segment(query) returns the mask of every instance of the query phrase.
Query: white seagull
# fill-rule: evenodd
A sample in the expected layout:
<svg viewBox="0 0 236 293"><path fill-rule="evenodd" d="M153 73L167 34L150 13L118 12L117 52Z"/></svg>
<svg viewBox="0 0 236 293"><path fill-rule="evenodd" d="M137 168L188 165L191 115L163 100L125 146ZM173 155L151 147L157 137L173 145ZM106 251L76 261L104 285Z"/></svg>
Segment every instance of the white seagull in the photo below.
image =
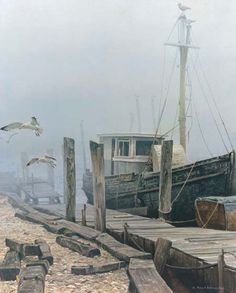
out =
<svg viewBox="0 0 236 293"><path fill-rule="evenodd" d="M41 133L42 135L43 129L39 127L39 124L36 118L35 117L31 117L31 121L26 123L22 123L18 122L11 123L1 128L0 129L0 130L5 131L11 131L16 129L23 130L21 129L26 129L33 130L35 132L36 136L40 136Z"/></svg>
<svg viewBox="0 0 236 293"><path fill-rule="evenodd" d="M53 157L46 155L42 157L32 158L26 165L27 167L35 163L39 164L40 163L44 163L48 164L53 168L57 167L56 166L56 159Z"/></svg>
<svg viewBox="0 0 236 293"><path fill-rule="evenodd" d="M179 9L183 12L186 10L191 9L190 7L185 6L181 3L179 1L178 5Z"/></svg>

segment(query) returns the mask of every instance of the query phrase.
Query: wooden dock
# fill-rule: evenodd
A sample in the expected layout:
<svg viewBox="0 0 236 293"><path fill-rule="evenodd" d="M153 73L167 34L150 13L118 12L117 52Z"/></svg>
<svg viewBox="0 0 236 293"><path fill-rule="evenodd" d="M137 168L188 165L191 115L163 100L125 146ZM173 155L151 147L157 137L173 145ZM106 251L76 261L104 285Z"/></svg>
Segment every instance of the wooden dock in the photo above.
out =
<svg viewBox="0 0 236 293"><path fill-rule="evenodd" d="M226 292L236 292L236 288L233 288L236 283L236 232L222 231L210 229L205 229L197 227L178 228L157 219L152 219L120 212L115 210L111 210L107 209L106 213L107 221L107 229L110 234L120 241L124 241L124 224L126 224L128 235L127 240L128 244L140 250L154 254L154 250L155 244L158 238L166 239L172 241L172 246L169 258L167 264L167 268L175 272L180 279L186 280L187 275L193 288L218 288L218 271L217 264L218 258L223 248L225 252L225 280L225 284ZM50 213L54 212L65 217L65 209L63 205L53 205L47 206L35 206L41 209ZM94 228L94 215L93 206L87 204L87 225ZM77 221L82 222L81 215L82 205L77 205L76 211Z"/></svg>
<svg viewBox="0 0 236 293"><path fill-rule="evenodd" d="M60 203L60 199L61 195L57 192L56 192L54 188L48 181L37 178L34 179L34 180L26 182L22 182L17 185L19 192L26 202L31 202L35 204L39 204L41 200L45 200L46 199L50 204L59 203Z"/></svg>

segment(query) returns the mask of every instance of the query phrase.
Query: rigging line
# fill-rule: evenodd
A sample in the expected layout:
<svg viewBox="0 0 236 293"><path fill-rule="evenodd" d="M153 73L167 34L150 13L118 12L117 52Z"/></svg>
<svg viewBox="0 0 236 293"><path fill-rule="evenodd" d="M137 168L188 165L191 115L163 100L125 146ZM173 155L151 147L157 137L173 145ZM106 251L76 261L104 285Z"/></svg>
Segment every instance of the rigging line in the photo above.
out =
<svg viewBox="0 0 236 293"><path fill-rule="evenodd" d="M173 206L173 204L180 196L181 195L184 188L188 181L188 179L189 179L192 172L196 164L196 163L195 161L192 165L191 169L190 170L184 183L180 189L178 193L171 203L171 206Z"/></svg>
<svg viewBox="0 0 236 293"><path fill-rule="evenodd" d="M190 113L191 121L190 126L187 133L188 133L188 142L189 144L189 140L190 132L192 128L193 123L192 114L192 80L190 79L188 67L186 70L186 76L189 92L189 102L187 108L186 115L186 117L190 108L191 112L191 115Z"/></svg>
<svg viewBox="0 0 236 293"><path fill-rule="evenodd" d="M179 17L178 17L171 30L167 38L167 41L165 42L168 42L175 28L179 21Z"/></svg>
<svg viewBox="0 0 236 293"><path fill-rule="evenodd" d="M161 93L159 101L158 117L158 121L160 119L161 111L162 100L163 96L164 86L165 70L166 66L166 48L164 45L164 51L163 66L162 70L161 85Z"/></svg>
<svg viewBox="0 0 236 293"><path fill-rule="evenodd" d="M171 132L171 141L173 139L174 131L176 128L175 126L177 122L178 111L178 107L176 107L176 110L174 120L173 126Z"/></svg>
<svg viewBox="0 0 236 293"><path fill-rule="evenodd" d="M224 129L229 142L232 149L234 148L232 142L232 141L229 134L226 126L222 116L221 114L215 98L213 92L213 91L207 78L205 73L203 69L202 63L201 62L199 57L200 70L201 69L203 76L205 80L212 99L218 114Z"/></svg>
<svg viewBox="0 0 236 293"><path fill-rule="evenodd" d="M167 91L166 93L164 102L161 112L158 122L157 126L156 133L158 133L160 126L160 125L163 115L167 102L169 93L170 86L172 79L174 71L176 65L177 55L177 49L176 51L175 58L173 64L170 76L168 83Z"/></svg>
<svg viewBox="0 0 236 293"><path fill-rule="evenodd" d="M213 92L212 88L208 80L202 65L201 59L198 53L198 59L200 67L202 74L205 79L206 83L207 86L211 97L213 101L213 102L218 114L224 129L229 142L232 149L234 148L229 133L222 116L221 114L218 106L214 95ZM193 33L191 37L193 40ZM195 40L195 37L194 38Z"/></svg>
<svg viewBox="0 0 236 293"><path fill-rule="evenodd" d="M164 80L165 76L166 62L166 46L164 46L164 59L162 72L161 85L161 94L159 102L158 117L158 122L161 118L160 119L161 114L161 108L164 89ZM167 38L166 42L168 42L177 24L178 24L179 18L178 18L174 24Z"/></svg>
<svg viewBox="0 0 236 293"><path fill-rule="evenodd" d="M176 108L176 110L175 117L173 125L173 129L172 127L171 130L170 129L167 133L171 132L171 140L173 137L174 131L179 125L179 123L177 123L178 105ZM187 108L186 113L185 115L187 116L189 111L191 102L189 101ZM191 83L190 79L188 73L189 75L188 69L187 71L187 77L190 83ZM192 96L192 89L190 92L190 96Z"/></svg>
<svg viewBox="0 0 236 293"><path fill-rule="evenodd" d="M211 114L213 119L219 135L220 135L220 137L225 148L228 153L229 151L226 144L225 143L224 139L218 125L212 110L206 95L205 91L203 87L198 73L194 64L193 63L193 68L196 75L202 92Z"/></svg>
<svg viewBox="0 0 236 293"><path fill-rule="evenodd" d="M203 131L201 127L198 114L195 103L193 101L195 116L196 116L197 124L199 128L202 139L205 145L207 150L212 157L213 157L213 154L210 149L208 145L204 135L203 132Z"/></svg>

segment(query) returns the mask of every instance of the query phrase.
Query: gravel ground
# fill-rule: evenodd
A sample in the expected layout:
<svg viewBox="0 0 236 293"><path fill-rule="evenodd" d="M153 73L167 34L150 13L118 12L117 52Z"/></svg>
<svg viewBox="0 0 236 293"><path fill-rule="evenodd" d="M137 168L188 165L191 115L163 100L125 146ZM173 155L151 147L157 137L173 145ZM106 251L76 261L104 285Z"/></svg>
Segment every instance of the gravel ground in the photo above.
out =
<svg viewBox="0 0 236 293"><path fill-rule="evenodd" d="M106 293L110 292L115 293L128 292L128 278L124 269L109 273L86 276L80 276L72 275L70 272L71 265L80 264L94 264L92 265L102 264L108 262L117 261L108 253L101 249L101 256L92 258L83 257L78 253L71 251L58 245L55 241L56 235L48 232L40 225L30 223L14 217L14 210L8 202L6 197L0 197L0 259L3 259L8 249L5 245L5 238L7 237L15 239L25 242L32 242L36 239L39 238L45 239L50 246L52 254L54 258L54 264L50 268L49 272L46 278L45 293L74 293L78 292L95 293L93 292ZM0 282L0 293L10 293L17 292L17 281L5 282ZM88 243L90 242L79 239L81 241Z"/></svg>

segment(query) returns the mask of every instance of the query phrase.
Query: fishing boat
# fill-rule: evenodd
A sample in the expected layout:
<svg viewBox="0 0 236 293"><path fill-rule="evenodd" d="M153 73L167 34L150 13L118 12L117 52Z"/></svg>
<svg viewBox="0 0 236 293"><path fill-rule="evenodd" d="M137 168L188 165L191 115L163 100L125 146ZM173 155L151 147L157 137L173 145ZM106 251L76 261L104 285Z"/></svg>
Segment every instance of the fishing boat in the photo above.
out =
<svg viewBox="0 0 236 293"><path fill-rule="evenodd" d="M173 223L179 224L195 223L195 215L194 204L196 199L212 196L217 197L217 196L226 197L232 195L234 184L235 156L234 151L229 151L223 155L209 158L191 163L186 161L186 108L185 104L186 96L186 69L188 53L189 49L197 49L198 47L192 45L190 36L192 20L187 18L183 10L177 20L178 26L179 38L176 43L167 42L166 45L171 46L178 47L180 54L180 75L179 98L179 117L178 121L180 144L174 145L172 169L171 211L166 215L166 219ZM99 135L99 142L104 144L105 186L106 206L107 208L131 211L136 212L139 207L145 215L151 217L158 217L159 201L159 193L160 171L156 162L156 158L160 158L160 150L162 142L166 138L166 134L159 136L157 130L155 134L134 133L104 134ZM88 203L93 203L92 174L88 169L83 176L83 189L88 199Z"/></svg>

